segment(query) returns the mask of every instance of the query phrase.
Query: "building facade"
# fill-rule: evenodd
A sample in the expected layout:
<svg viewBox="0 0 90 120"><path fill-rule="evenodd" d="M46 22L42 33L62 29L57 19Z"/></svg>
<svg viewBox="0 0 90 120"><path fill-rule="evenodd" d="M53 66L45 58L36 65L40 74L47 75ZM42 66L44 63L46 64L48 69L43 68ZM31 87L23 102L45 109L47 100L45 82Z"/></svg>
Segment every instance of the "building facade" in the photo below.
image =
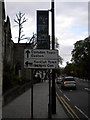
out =
<svg viewBox="0 0 90 120"><path fill-rule="evenodd" d="M3 60L3 66L6 70L5 66L7 66L4 64L7 64L12 68L14 69L14 75L18 76L19 78L25 81L27 81L31 80L31 70L29 69L25 69L24 66L24 49L29 48L27 49L31 49L32 48L32 44L30 43L14 43L12 39L11 29L10 20L9 16L6 17L6 20L5 18L5 14L4 1L3 3L3 17L2 15L3 21L2 26L3 30L2 34L3 40L2 38L3 53L3 58L2 56Z"/></svg>
<svg viewBox="0 0 90 120"><path fill-rule="evenodd" d="M31 70L29 69L25 69L24 66L24 49L31 49L32 47L33 46L29 43L14 43L13 50L13 62L14 68L15 72L14 70L15 75L17 75L22 79L27 81L31 80Z"/></svg>
<svg viewBox="0 0 90 120"><path fill-rule="evenodd" d="M4 45L4 41L3 43L4 39L4 26L5 14L4 3L0 1L0 119L2 119L2 106L1 108L2 104L2 88L3 74L3 55Z"/></svg>

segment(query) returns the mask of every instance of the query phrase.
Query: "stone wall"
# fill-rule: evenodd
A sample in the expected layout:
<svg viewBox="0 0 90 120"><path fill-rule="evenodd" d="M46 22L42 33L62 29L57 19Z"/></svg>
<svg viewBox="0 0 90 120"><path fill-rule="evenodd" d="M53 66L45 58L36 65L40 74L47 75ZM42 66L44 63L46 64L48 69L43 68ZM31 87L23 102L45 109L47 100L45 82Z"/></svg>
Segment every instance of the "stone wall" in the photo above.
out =
<svg viewBox="0 0 90 120"><path fill-rule="evenodd" d="M22 78L22 79L27 80L31 80L31 70L29 69L25 69L24 66L24 49L28 49L26 48L31 49L31 44L27 43L29 44L25 43L14 43L14 54L13 52L14 59L13 57L14 61L14 64L15 74Z"/></svg>
<svg viewBox="0 0 90 120"><path fill-rule="evenodd" d="M4 59L8 62L6 63L10 63L12 67L13 63L12 57L13 58L12 54L13 50L13 46L12 43L13 43L11 39L12 37L11 33L11 29L10 20L8 16L7 17L4 27L5 36L4 43Z"/></svg>
<svg viewBox="0 0 90 120"><path fill-rule="evenodd" d="M4 33L4 26L5 14L4 3L0 1L0 120L2 117L2 87L3 73L3 53L4 45L3 47Z"/></svg>

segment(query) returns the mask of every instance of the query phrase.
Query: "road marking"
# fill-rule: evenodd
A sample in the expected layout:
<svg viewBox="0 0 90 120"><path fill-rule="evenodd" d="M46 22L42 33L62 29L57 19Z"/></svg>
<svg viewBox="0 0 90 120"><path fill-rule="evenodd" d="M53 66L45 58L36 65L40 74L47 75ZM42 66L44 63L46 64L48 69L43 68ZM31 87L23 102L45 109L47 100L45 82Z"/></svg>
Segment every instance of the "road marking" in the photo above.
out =
<svg viewBox="0 0 90 120"><path fill-rule="evenodd" d="M64 103L60 96L56 93L56 94L58 98L61 102L65 108L72 117L74 120L74 116L73 115Z"/></svg>
<svg viewBox="0 0 90 120"><path fill-rule="evenodd" d="M88 88L83 88L86 90L90 91L90 89Z"/></svg>
<svg viewBox="0 0 90 120"><path fill-rule="evenodd" d="M64 99L64 98L60 96L56 93L56 94L58 98L61 102L65 108L72 117L74 119L78 118L77 119L77 120L81 120L79 118L74 111L70 106Z"/></svg>
<svg viewBox="0 0 90 120"><path fill-rule="evenodd" d="M59 90L61 93L63 92L59 89Z"/></svg>
<svg viewBox="0 0 90 120"><path fill-rule="evenodd" d="M57 86L57 87L62 94L62 89L61 91L58 85Z"/></svg>
<svg viewBox="0 0 90 120"><path fill-rule="evenodd" d="M56 83L56 85L59 90L59 87Z"/></svg>
<svg viewBox="0 0 90 120"><path fill-rule="evenodd" d="M73 91L71 90L70 90L71 92Z"/></svg>
<svg viewBox="0 0 90 120"><path fill-rule="evenodd" d="M90 120L90 119L81 109L76 106L74 107L80 112L89 120Z"/></svg>
<svg viewBox="0 0 90 120"><path fill-rule="evenodd" d="M75 112L70 106L64 99L65 98L61 97L68 107L77 119L78 120L79 118L76 114Z"/></svg>
<svg viewBox="0 0 90 120"><path fill-rule="evenodd" d="M71 100L64 94L64 97L69 101Z"/></svg>

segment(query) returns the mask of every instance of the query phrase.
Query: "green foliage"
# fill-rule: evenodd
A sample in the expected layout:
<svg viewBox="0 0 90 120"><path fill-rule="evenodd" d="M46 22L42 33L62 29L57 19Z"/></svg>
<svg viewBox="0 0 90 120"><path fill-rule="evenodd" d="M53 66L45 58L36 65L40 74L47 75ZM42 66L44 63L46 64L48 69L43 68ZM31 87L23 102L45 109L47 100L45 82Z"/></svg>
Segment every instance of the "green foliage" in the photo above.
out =
<svg viewBox="0 0 90 120"><path fill-rule="evenodd" d="M86 39L78 41L74 44L74 48L72 52L72 64L75 70L75 72L77 76L86 78L90 79L90 66L89 68L90 64L90 36L86 38Z"/></svg>
<svg viewBox="0 0 90 120"><path fill-rule="evenodd" d="M67 66L66 66L64 71L66 75L70 76L74 76L75 75L74 64L70 63L67 62Z"/></svg>
<svg viewBox="0 0 90 120"><path fill-rule="evenodd" d="M61 68L57 69L54 70L58 77L61 75Z"/></svg>

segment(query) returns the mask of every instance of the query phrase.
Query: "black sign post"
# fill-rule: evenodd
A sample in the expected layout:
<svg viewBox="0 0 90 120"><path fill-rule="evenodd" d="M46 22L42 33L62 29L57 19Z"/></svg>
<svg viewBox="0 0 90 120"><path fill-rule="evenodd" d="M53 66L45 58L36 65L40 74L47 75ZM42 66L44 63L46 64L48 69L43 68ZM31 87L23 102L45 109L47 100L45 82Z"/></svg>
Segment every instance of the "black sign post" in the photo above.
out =
<svg viewBox="0 0 90 120"><path fill-rule="evenodd" d="M56 114L56 93L55 80L55 72L53 68L52 73L52 114ZM55 31L54 24L55 26L54 21L54 0L52 0L51 4L52 3L51 13L52 11L52 48L54 51L55 47Z"/></svg>
<svg viewBox="0 0 90 120"><path fill-rule="evenodd" d="M50 49L50 43L49 28L49 11L47 10L45 11L37 11L37 48L42 49ZM48 70L49 75L48 73L49 77L49 97L48 112L48 118L51 118L51 83L50 74L50 70Z"/></svg>
<svg viewBox="0 0 90 120"><path fill-rule="evenodd" d="M32 74L31 87L31 119L33 119L33 86L34 78L33 73L33 69L31 69Z"/></svg>
<svg viewBox="0 0 90 120"><path fill-rule="evenodd" d="M37 11L37 49L50 49L50 43L49 28L49 10L45 11ZM52 112L54 115L56 112L56 95L55 80L55 71L50 69L53 69L58 68L57 65L53 64L55 65L54 68L53 68L49 66L49 68L48 72L49 74L49 97L48 112L48 118L52 118L51 117ZM55 48L55 40L54 25L54 0L52 0L52 7L50 11L52 12L52 50L56 49ZM25 68L35 68L37 67L33 66L35 67L30 67L34 64L33 63L31 59L29 60L30 55L30 51L28 50L26 50L24 62ZM31 83L32 81L31 88L31 117L33 120L33 84L34 80L33 80L34 78L33 73L33 69L32 70L32 80ZM51 97L51 78L52 80L52 100ZM46 67L44 68L47 70L46 68L48 68L48 67ZM52 72L52 77L51 74L51 70ZM48 59L47 57L46 62ZM42 67L39 68L42 69ZM57 60L58 58L55 59ZM56 61L54 62L57 63Z"/></svg>

